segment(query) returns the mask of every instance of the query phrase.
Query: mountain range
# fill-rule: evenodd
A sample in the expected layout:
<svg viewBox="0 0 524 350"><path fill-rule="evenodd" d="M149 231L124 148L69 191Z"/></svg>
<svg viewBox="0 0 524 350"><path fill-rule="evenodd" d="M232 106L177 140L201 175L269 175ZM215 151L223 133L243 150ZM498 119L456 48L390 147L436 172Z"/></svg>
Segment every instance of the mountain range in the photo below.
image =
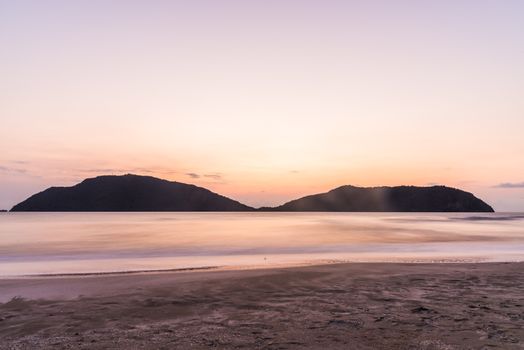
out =
<svg viewBox="0 0 524 350"><path fill-rule="evenodd" d="M128 174L123 176L106 175L87 179L71 187L51 187L30 197L12 208L11 211L117 211L121 212L130 211L281 211L374 212L494 212L493 208L472 194L461 190L444 186L417 187L413 186L381 187L367 187L342 186L325 193L311 195L297 199L276 207L265 207L257 209L198 186L146 176Z"/></svg>

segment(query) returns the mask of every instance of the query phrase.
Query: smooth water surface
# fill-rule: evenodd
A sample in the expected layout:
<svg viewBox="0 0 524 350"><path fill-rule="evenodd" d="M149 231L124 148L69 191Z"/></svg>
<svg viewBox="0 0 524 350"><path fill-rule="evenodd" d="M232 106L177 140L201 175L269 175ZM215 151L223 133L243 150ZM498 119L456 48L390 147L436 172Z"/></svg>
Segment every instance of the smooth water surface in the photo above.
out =
<svg viewBox="0 0 524 350"><path fill-rule="evenodd" d="M524 261L524 214L512 213L468 213L464 214L432 213L253 213L0 213L0 276L148 270L216 266L256 266L311 263L333 261Z"/></svg>

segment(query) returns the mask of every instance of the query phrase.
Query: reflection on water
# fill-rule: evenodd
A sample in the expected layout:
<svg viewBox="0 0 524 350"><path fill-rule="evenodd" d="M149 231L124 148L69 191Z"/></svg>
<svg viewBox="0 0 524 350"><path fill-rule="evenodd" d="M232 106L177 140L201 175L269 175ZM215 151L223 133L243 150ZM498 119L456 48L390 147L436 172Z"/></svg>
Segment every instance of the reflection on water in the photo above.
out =
<svg viewBox="0 0 524 350"><path fill-rule="evenodd" d="M330 260L345 261L505 261L524 260L524 215L515 213L465 214L389 213L8 213L0 215L0 276L51 273L72 273L164 269L210 266L297 264Z"/></svg>

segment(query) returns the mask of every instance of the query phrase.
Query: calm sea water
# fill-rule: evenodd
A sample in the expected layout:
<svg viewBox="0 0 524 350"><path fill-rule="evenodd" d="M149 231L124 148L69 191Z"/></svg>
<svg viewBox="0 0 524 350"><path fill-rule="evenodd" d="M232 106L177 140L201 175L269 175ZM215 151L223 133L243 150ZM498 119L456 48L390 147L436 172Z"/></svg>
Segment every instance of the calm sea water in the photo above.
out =
<svg viewBox="0 0 524 350"><path fill-rule="evenodd" d="M12 276L45 274L107 272L218 266L224 267L284 265L333 261L402 261L408 262L425 261L524 261L524 214L514 213L478 214L376 213L2 213L0 217L0 276Z"/></svg>

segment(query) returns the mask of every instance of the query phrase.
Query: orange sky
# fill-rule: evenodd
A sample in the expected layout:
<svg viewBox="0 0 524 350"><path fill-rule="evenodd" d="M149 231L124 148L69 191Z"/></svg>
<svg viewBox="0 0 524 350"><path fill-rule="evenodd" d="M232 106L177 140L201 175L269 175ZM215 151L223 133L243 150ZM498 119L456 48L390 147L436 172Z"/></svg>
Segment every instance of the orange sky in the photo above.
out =
<svg viewBox="0 0 524 350"><path fill-rule="evenodd" d="M255 206L277 204L304 194L326 191L343 184L363 185L444 184L472 191L500 210L524 210L524 62L524 4L520 2L449 1L429 2L398 1L266 1L200 0L192 2L168 1L100 2L96 1L0 2L1 87L0 100L0 208L9 208L30 194L51 185L71 185L86 177L132 172L200 185Z"/></svg>

